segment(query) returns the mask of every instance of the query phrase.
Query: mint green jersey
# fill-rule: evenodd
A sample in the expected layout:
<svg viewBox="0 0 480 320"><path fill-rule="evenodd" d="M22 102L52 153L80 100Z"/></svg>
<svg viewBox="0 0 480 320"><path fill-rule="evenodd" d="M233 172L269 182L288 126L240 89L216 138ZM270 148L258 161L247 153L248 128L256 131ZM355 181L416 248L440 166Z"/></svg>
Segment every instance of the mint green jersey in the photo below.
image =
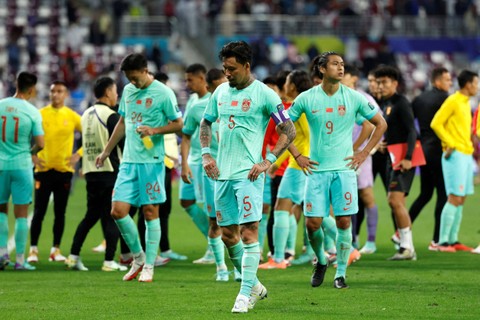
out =
<svg viewBox="0 0 480 320"><path fill-rule="evenodd" d="M22 99L10 97L0 100L0 123L1 127L0 152L0 170L9 170L32 169L33 166L30 153L32 136L36 136L43 135L42 118L38 109L27 101Z"/></svg>
<svg viewBox="0 0 480 320"><path fill-rule="evenodd" d="M207 106L204 118L214 124L219 118L219 141L217 163L220 173L219 180L246 179L253 165L262 161L262 148L266 127L271 116L278 122L286 120L282 102L275 92L260 81L256 80L246 88L240 90L230 87L228 83L221 84L214 92Z"/></svg>
<svg viewBox="0 0 480 320"><path fill-rule="evenodd" d="M377 112L377 109L361 94L341 84L339 88L333 96L328 96L324 91L321 85L316 86L300 94L295 100L293 104L288 110L289 115L293 121L298 120L302 113L305 113L309 124L310 132L310 158L320 163L314 171L318 172L327 171L337 171L352 170L345 166L350 160L343 160L349 156L353 156L353 147L352 134L355 123L360 120L359 115L367 119L371 119Z"/></svg>
<svg viewBox="0 0 480 320"><path fill-rule="evenodd" d="M125 86L120 103L119 112L124 119L125 123L125 144L122 162L129 163L159 163L164 161L165 152L163 135L152 135L151 139L154 145L152 149L146 149L136 129L139 125L144 125L152 127L161 127L167 125L168 121L172 121L181 117L181 113L178 107L174 91L159 81L155 80L146 89L138 89L132 83Z"/></svg>
<svg viewBox="0 0 480 320"><path fill-rule="evenodd" d="M204 112L209 99L212 94L208 92L207 94L200 98L195 99L195 102L191 104L187 103L186 112L184 118L184 126L182 132L187 135L191 136L191 142L189 154L188 159L188 164L202 164L201 147L199 136L199 131L200 123L203 117Z"/></svg>

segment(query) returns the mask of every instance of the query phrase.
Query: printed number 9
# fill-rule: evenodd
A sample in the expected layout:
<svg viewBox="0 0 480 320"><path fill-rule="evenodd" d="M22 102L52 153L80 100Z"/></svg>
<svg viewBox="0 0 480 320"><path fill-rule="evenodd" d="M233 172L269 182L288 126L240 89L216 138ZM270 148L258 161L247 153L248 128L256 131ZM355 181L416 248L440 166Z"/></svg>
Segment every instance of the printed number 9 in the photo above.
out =
<svg viewBox="0 0 480 320"><path fill-rule="evenodd" d="M344 195L344 197L346 201L346 205L350 205L352 202L352 196L350 192L346 192Z"/></svg>
<svg viewBox="0 0 480 320"><path fill-rule="evenodd" d="M333 122L331 121L327 121L326 123L326 127L328 131L327 130L327 134L331 134L332 133L334 129Z"/></svg>

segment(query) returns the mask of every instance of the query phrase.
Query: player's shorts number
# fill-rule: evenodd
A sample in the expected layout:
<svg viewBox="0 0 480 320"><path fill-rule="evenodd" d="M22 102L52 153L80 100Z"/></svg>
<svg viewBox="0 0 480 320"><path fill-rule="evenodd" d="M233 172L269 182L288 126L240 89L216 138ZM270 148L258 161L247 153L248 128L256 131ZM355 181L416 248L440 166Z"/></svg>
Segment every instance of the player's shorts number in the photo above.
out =
<svg viewBox="0 0 480 320"><path fill-rule="evenodd" d="M346 205L350 205L352 202L352 196L350 192L346 192L344 195L344 197L346 201Z"/></svg>
<svg viewBox="0 0 480 320"><path fill-rule="evenodd" d="M160 186L158 182L153 183L155 184L147 183L146 186L146 191L149 196L152 196L153 193L160 193Z"/></svg>
<svg viewBox="0 0 480 320"><path fill-rule="evenodd" d="M244 210L246 211L250 211L252 208L252 204L247 200L251 197L248 196L245 196L243 200L244 206Z"/></svg>

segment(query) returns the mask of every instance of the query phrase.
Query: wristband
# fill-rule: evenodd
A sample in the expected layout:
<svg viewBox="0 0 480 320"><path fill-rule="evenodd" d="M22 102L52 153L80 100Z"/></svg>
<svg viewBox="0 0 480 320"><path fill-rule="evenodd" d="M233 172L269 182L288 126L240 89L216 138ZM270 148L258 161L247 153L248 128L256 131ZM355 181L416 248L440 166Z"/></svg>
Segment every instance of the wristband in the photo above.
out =
<svg viewBox="0 0 480 320"><path fill-rule="evenodd" d="M206 154L211 154L211 150L210 147L203 147L201 150L201 154L202 156Z"/></svg>
<svg viewBox="0 0 480 320"><path fill-rule="evenodd" d="M274 154L270 153L266 156L265 160L268 160L272 165L277 159L277 158Z"/></svg>
<svg viewBox="0 0 480 320"><path fill-rule="evenodd" d="M299 153L298 155L294 157L295 160L303 154Z"/></svg>

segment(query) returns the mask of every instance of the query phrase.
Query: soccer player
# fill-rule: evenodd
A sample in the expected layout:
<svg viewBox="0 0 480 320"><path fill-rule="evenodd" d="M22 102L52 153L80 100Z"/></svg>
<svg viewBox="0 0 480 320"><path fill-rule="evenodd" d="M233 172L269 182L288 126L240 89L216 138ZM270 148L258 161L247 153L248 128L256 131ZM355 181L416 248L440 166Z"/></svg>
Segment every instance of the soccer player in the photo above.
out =
<svg viewBox="0 0 480 320"><path fill-rule="evenodd" d="M15 227L16 261L14 268L18 270L35 270L34 266L25 261L24 256L28 234L28 225L27 221L28 207L32 200L33 176L31 155L35 155L44 145L44 135L41 114L28 100L36 96L37 76L28 72L20 72L16 81L16 91L13 97L0 99L0 117L2 127L0 149L0 271L9 263L9 256L7 247L9 231L8 224L8 203L11 194L14 207ZM30 148L30 143L33 135L35 144Z"/></svg>
<svg viewBox="0 0 480 320"><path fill-rule="evenodd" d="M200 135L203 163L207 175L215 181L215 202L217 222L222 229L222 239L226 246L231 260L236 268L242 273L241 287L232 310L233 313L245 313L255 305L257 301L266 297L267 290L256 277L260 256L260 250L258 242L258 227L262 214L262 199L264 183L264 173L273 162L284 152L295 136L295 129L287 114L283 109L283 105L278 95L264 84L254 79L251 73L252 52L250 46L243 41L235 41L227 44L222 48L219 54L228 83L220 85L213 94L208 104L201 124ZM263 162L261 152L264 133L270 117L275 118L278 124L279 142ZM219 119L219 142L218 156L216 160L211 156L212 124Z"/></svg>
<svg viewBox="0 0 480 320"><path fill-rule="evenodd" d="M274 244L274 256L265 263L259 266L259 269L286 269L288 263L285 259L285 254L288 240L291 239L291 246L295 249L297 219L301 214L301 206L304 196L305 175L302 169L296 162L307 162L307 166L310 166L309 159L309 140L310 134L307 121L305 115L302 115L299 121L295 122L295 126L296 136L289 148L290 152L286 152L273 163L268 173L274 173L288 157L288 165L279 186L274 212L273 238ZM311 88L312 84L311 80L307 72L298 70L294 70L287 76L285 86L285 92L291 102L301 93ZM293 223L294 228L290 228Z"/></svg>
<svg viewBox="0 0 480 320"><path fill-rule="evenodd" d="M439 243L439 251L447 252L464 251L470 251L474 249L459 242L458 238L466 196L474 193L473 182L473 162L472 155L474 150L471 138L471 130L472 118L469 98L475 96L478 91L479 78L478 74L469 70L462 70L458 76L459 90L447 98L433 118L430 126L442 142L443 152L442 167L448 199L443 208L441 215Z"/></svg>
<svg viewBox="0 0 480 320"><path fill-rule="evenodd" d="M413 243L410 217L406 208L405 201L410 189L415 173L415 168L412 168L412 156L415 146L417 136L414 124L413 112L410 103L404 96L397 93L397 89L400 76L399 72L396 68L389 66L383 66L376 69L375 76L378 86L379 93L382 97L381 104L384 116L387 122L388 126L385 136L385 142L387 146L400 143L407 143L407 151L404 159L402 159L395 169L392 166L392 161L390 157L387 158L387 177L389 178L388 191L388 203L393 212L400 242L398 251L389 260L416 260L416 255Z"/></svg>
<svg viewBox="0 0 480 320"><path fill-rule="evenodd" d="M111 198L121 159L121 147L123 147L123 141L118 145L105 161L104 167L96 168L96 158L104 148L113 132L120 116L113 110L118 102L117 86L114 80L108 77L103 77L96 80L93 88L94 94L97 99L96 103L85 111L81 117L82 129L82 145L85 155L82 160L82 171L85 176L87 195L87 213L76 229L70 253L66 261L67 267L74 270L87 271L80 258L80 251L88 233L100 219L106 243L105 258L102 268L103 271L126 271L127 267L115 263L114 258L119 236L119 231L111 215Z"/></svg>
<svg viewBox="0 0 480 320"><path fill-rule="evenodd" d="M182 134L181 150L188 150L186 154L182 153L182 167L179 191L180 197L180 204L186 211L203 235L208 238L209 221L206 211L199 207L197 203L202 203L204 199L201 156L201 148L199 138L199 131L196 127L193 132L185 133ZM186 118L190 112L195 106L203 110L211 94L208 92L205 77L207 71L204 65L196 63L188 66L185 72L185 76L187 88L193 93L187 103L183 121L186 123ZM215 259L208 246L207 250L203 257L193 261L193 263L200 264L211 264L215 263Z"/></svg>
<svg viewBox="0 0 480 320"><path fill-rule="evenodd" d="M440 222L442 210L447 200L447 198L441 162L442 154L442 148L440 140L430 126L433 117L447 97L452 84L451 76L448 70L442 67L438 67L432 70L431 78L432 88L424 92L413 100L412 105L414 116L418 119L418 123L420 128L420 139L426 160L426 165L420 168L420 180L421 186L420 193L411 206L409 212L412 224L425 206L431 200L435 188L437 197L434 214L434 232L432 240L428 248L433 251L438 251L438 246L440 227Z"/></svg>
<svg viewBox="0 0 480 320"><path fill-rule="evenodd" d="M50 252L49 261L65 262L65 257L61 254L60 246L65 226L65 214L71 187L71 183L76 164L82 156L82 147L73 153L75 136L76 131L81 132L81 116L65 105L65 100L68 96L68 89L65 83L61 81L54 81L50 87L50 104L39 110L42 116L45 133L45 148L33 157L35 168L35 198L34 211L30 233L30 250L28 262L35 263L39 261L38 243L42 228L43 220L46 214L51 194L53 193L54 208L53 245Z"/></svg>
<svg viewBox="0 0 480 320"><path fill-rule="evenodd" d="M159 203L166 202L164 179L165 172L164 159L165 154L163 136L165 134L179 131L183 123L174 93L163 84L152 77L148 71L146 58L140 54L134 53L125 57L121 64L121 70L130 82L124 88L119 107L120 118L113 133L103 151L97 158L96 163L98 167L102 166L121 139L125 136L125 147L122 161L114 188L112 200L112 215L123 237L134 257L131 268L123 278L124 282L135 279L140 272L139 282L149 282L153 281L154 265L160 241ZM136 225L129 214L130 206L142 206L146 227L146 247L144 252L141 246Z"/></svg>
<svg viewBox="0 0 480 320"><path fill-rule="evenodd" d="M323 282L327 266L327 260L323 250L324 234L321 226L323 219L330 215L330 206L332 206L338 231L336 240L337 258L338 265L334 279L334 287L340 289L349 287L345 282L346 270L352 242L351 223L351 215L356 214L358 210L356 170L365 160L373 147L377 144L386 128L386 123L374 107L359 93L341 84L344 73L344 63L342 57L334 52L323 52L318 60L318 69L323 75L322 84L304 92L295 99L293 106L288 110L293 121L298 121L301 115L305 113L310 129L310 159L319 164L306 179L304 211L309 239L318 261L311 279L311 285L318 288ZM368 143L363 150L354 153L352 135L355 119L359 114L375 125L376 129Z"/></svg>

